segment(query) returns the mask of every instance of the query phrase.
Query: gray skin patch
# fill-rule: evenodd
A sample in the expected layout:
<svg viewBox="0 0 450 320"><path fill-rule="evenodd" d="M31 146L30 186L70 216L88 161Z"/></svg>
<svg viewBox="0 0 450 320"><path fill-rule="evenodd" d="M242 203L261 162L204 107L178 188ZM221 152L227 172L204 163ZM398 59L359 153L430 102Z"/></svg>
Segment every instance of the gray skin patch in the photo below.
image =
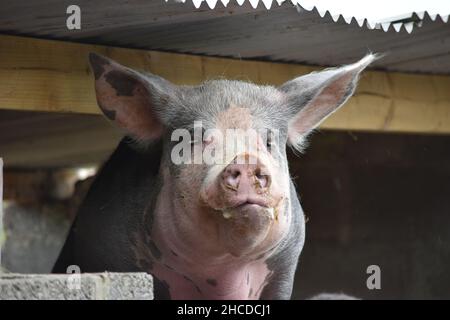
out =
<svg viewBox="0 0 450 320"><path fill-rule="evenodd" d="M170 98L169 96L165 95L164 95L160 97L160 101L161 105L163 105L164 106L169 104Z"/></svg>
<svg viewBox="0 0 450 320"><path fill-rule="evenodd" d="M94 53L90 53L89 56L90 63L94 74L95 79L98 80L104 72L105 71L104 66L106 65L110 65L110 62L105 58Z"/></svg>
<svg viewBox="0 0 450 320"><path fill-rule="evenodd" d="M147 244L153 257L158 260L160 260L162 255L161 251L159 249L156 245L153 240L149 239Z"/></svg>
<svg viewBox="0 0 450 320"><path fill-rule="evenodd" d="M117 96L133 96L133 91L138 84L138 80L132 76L125 73L121 71L116 70L112 70L105 75L105 79L111 86L111 87L115 89Z"/></svg>
<svg viewBox="0 0 450 320"><path fill-rule="evenodd" d="M248 298L250 298L252 296L253 290L251 287L249 291Z"/></svg>
<svg viewBox="0 0 450 320"><path fill-rule="evenodd" d="M213 286L217 286L217 281L214 279L207 279L206 281L209 285Z"/></svg>
<svg viewBox="0 0 450 320"><path fill-rule="evenodd" d="M169 300L171 299L170 294L170 288L167 282L166 281L162 281L155 277L153 277L155 296L156 300Z"/></svg>

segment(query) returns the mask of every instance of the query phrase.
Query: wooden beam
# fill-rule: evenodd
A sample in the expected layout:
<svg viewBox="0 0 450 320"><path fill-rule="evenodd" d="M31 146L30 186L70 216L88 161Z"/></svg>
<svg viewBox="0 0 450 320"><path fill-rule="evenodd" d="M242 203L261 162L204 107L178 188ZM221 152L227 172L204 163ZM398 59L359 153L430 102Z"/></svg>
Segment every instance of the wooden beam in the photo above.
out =
<svg viewBox="0 0 450 320"><path fill-rule="evenodd" d="M49 113L26 112L26 111L19 112L3 110L0 114L0 156L4 158L4 162L7 168L25 168L30 169L72 167L91 165L100 163L107 159L120 140L122 133L113 126L103 117L98 115Z"/></svg>
<svg viewBox="0 0 450 320"><path fill-rule="evenodd" d="M130 67L150 71L178 84L197 84L207 79L222 77L252 81L257 83L277 85L296 76L316 70L316 68L301 65L241 60L119 48L54 41L2 35L0 39L0 109L24 110L94 114L99 113L94 93L93 78L87 63L87 53L93 51L106 55ZM421 75L370 71L364 74L356 94L346 105L323 123L322 128L333 129L429 133L450 133L450 76Z"/></svg>

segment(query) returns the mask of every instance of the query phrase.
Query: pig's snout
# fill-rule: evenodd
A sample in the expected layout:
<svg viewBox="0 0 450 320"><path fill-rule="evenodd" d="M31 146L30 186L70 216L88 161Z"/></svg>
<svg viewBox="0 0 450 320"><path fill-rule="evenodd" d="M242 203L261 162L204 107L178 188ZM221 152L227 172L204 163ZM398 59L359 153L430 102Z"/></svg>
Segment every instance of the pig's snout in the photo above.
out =
<svg viewBox="0 0 450 320"><path fill-rule="evenodd" d="M257 192L270 187L271 179L270 175L256 159L252 160L257 164L241 164L233 163L227 166L223 171L221 177L222 184L225 188L240 192L249 194L256 191Z"/></svg>
<svg viewBox="0 0 450 320"><path fill-rule="evenodd" d="M224 207L233 208L248 204L257 205L263 207L271 207L270 200L270 195L272 178L267 167L257 158L246 155L244 159L240 158L236 158L227 166L223 169L219 177L219 193L222 193L222 198L225 202Z"/></svg>
<svg viewBox="0 0 450 320"><path fill-rule="evenodd" d="M284 195L280 183L283 176L272 167L264 162L264 158L260 158L249 154L244 154L232 161L224 167L213 168L218 170L210 171L211 176L203 186L200 195L202 202L207 206L214 209L214 216L218 224L219 238L232 255L239 256L250 251L269 237L272 237L279 232L281 224L279 218L282 207ZM243 156L245 161L241 160Z"/></svg>
<svg viewBox="0 0 450 320"><path fill-rule="evenodd" d="M266 213L272 218L277 207L283 197L282 191L276 182L277 177L272 174L272 170L258 157L247 154L235 158L226 167L221 169L219 173L204 186L200 193L201 198L204 203L212 208L223 212L225 218L234 217L241 213L250 214L251 212L258 213Z"/></svg>

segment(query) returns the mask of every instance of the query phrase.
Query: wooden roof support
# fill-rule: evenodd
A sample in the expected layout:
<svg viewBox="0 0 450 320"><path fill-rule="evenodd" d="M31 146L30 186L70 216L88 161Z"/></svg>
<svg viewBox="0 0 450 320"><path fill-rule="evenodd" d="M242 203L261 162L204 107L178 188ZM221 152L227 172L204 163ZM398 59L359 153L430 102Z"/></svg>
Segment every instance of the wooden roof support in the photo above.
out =
<svg viewBox="0 0 450 320"><path fill-rule="evenodd" d="M0 35L0 109L25 110L94 114L99 113L96 103L93 80L87 61L87 54L92 51L106 55L130 67L150 71L178 84L197 84L207 79L222 77L252 81L257 83L277 85L296 76L310 72L318 68L301 65L230 59L110 47ZM323 123L322 128L333 129L428 133L450 133L450 76L421 75L370 71L364 73L356 94L346 105Z"/></svg>

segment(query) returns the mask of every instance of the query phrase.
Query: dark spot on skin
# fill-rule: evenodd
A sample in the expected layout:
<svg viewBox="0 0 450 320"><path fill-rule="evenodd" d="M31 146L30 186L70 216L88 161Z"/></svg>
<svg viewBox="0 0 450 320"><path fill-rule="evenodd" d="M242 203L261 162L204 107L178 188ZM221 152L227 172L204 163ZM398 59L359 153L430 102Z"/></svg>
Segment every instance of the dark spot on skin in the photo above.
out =
<svg viewBox="0 0 450 320"><path fill-rule="evenodd" d="M253 290L251 287L249 291L248 298L250 298L252 296Z"/></svg>
<svg viewBox="0 0 450 320"><path fill-rule="evenodd" d="M198 286L197 286L193 280L185 275L183 275L183 278L192 283L192 284L198 292L199 293L201 294L202 292Z"/></svg>
<svg viewBox="0 0 450 320"><path fill-rule="evenodd" d="M103 66L105 65L109 65L110 63L107 59L101 56L94 53L90 53L89 56L90 63L94 74L95 79L98 80L104 72L105 70Z"/></svg>
<svg viewBox="0 0 450 320"><path fill-rule="evenodd" d="M155 277L153 277L154 286L155 300L169 300L171 299L170 294L170 288L166 281L162 281Z"/></svg>
<svg viewBox="0 0 450 320"><path fill-rule="evenodd" d="M153 268L153 262L151 260L145 259L139 259L138 263L141 268L146 271L151 271Z"/></svg>
<svg viewBox="0 0 450 320"><path fill-rule="evenodd" d="M102 109L106 117L111 120L114 121L116 116L116 112L117 111L113 110Z"/></svg>
<svg viewBox="0 0 450 320"><path fill-rule="evenodd" d="M199 293L201 294L202 292L199 287L195 284L194 285L194 286L198 292Z"/></svg>
<svg viewBox="0 0 450 320"><path fill-rule="evenodd" d="M164 264L165 267L170 270L174 270L175 269L170 266L166 264Z"/></svg>
<svg viewBox="0 0 450 320"><path fill-rule="evenodd" d="M115 90L117 96L133 96L133 90L138 86L138 80L132 76L122 71L116 70L112 70L105 75L106 82L108 82Z"/></svg>
<svg viewBox="0 0 450 320"><path fill-rule="evenodd" d="M191 282L192 282L194 281L185 275L183 275L183 278Z"/></svg>
<svg viewBox="0 0 450 320"><path fill-rule="evenodd" d="M158 260L160 260L161 256L162 256L161 252L154 242L154 241L150 239L147 244L153 257Z"/></svg>
<svg viewBox="0 0 450 320"><path fill-rule="evenodd" d="M109 120L114 121L116 117L116 112L117 111L108 109L103 106L99 104L100 109L101 109L104 114Z"/></svg>
<svg viewBox="0 0 450 320"><path fill-rule="evenodd" d="M178 257L178 255L172 250L169 251L175 256Z"/></svg>
<svg viewBox="0 0 450 320"><path fill-rule="evenodd" d="M217 281L214 279L207 279L206 281L209 285L213 286L217 286Z"/></svg>

